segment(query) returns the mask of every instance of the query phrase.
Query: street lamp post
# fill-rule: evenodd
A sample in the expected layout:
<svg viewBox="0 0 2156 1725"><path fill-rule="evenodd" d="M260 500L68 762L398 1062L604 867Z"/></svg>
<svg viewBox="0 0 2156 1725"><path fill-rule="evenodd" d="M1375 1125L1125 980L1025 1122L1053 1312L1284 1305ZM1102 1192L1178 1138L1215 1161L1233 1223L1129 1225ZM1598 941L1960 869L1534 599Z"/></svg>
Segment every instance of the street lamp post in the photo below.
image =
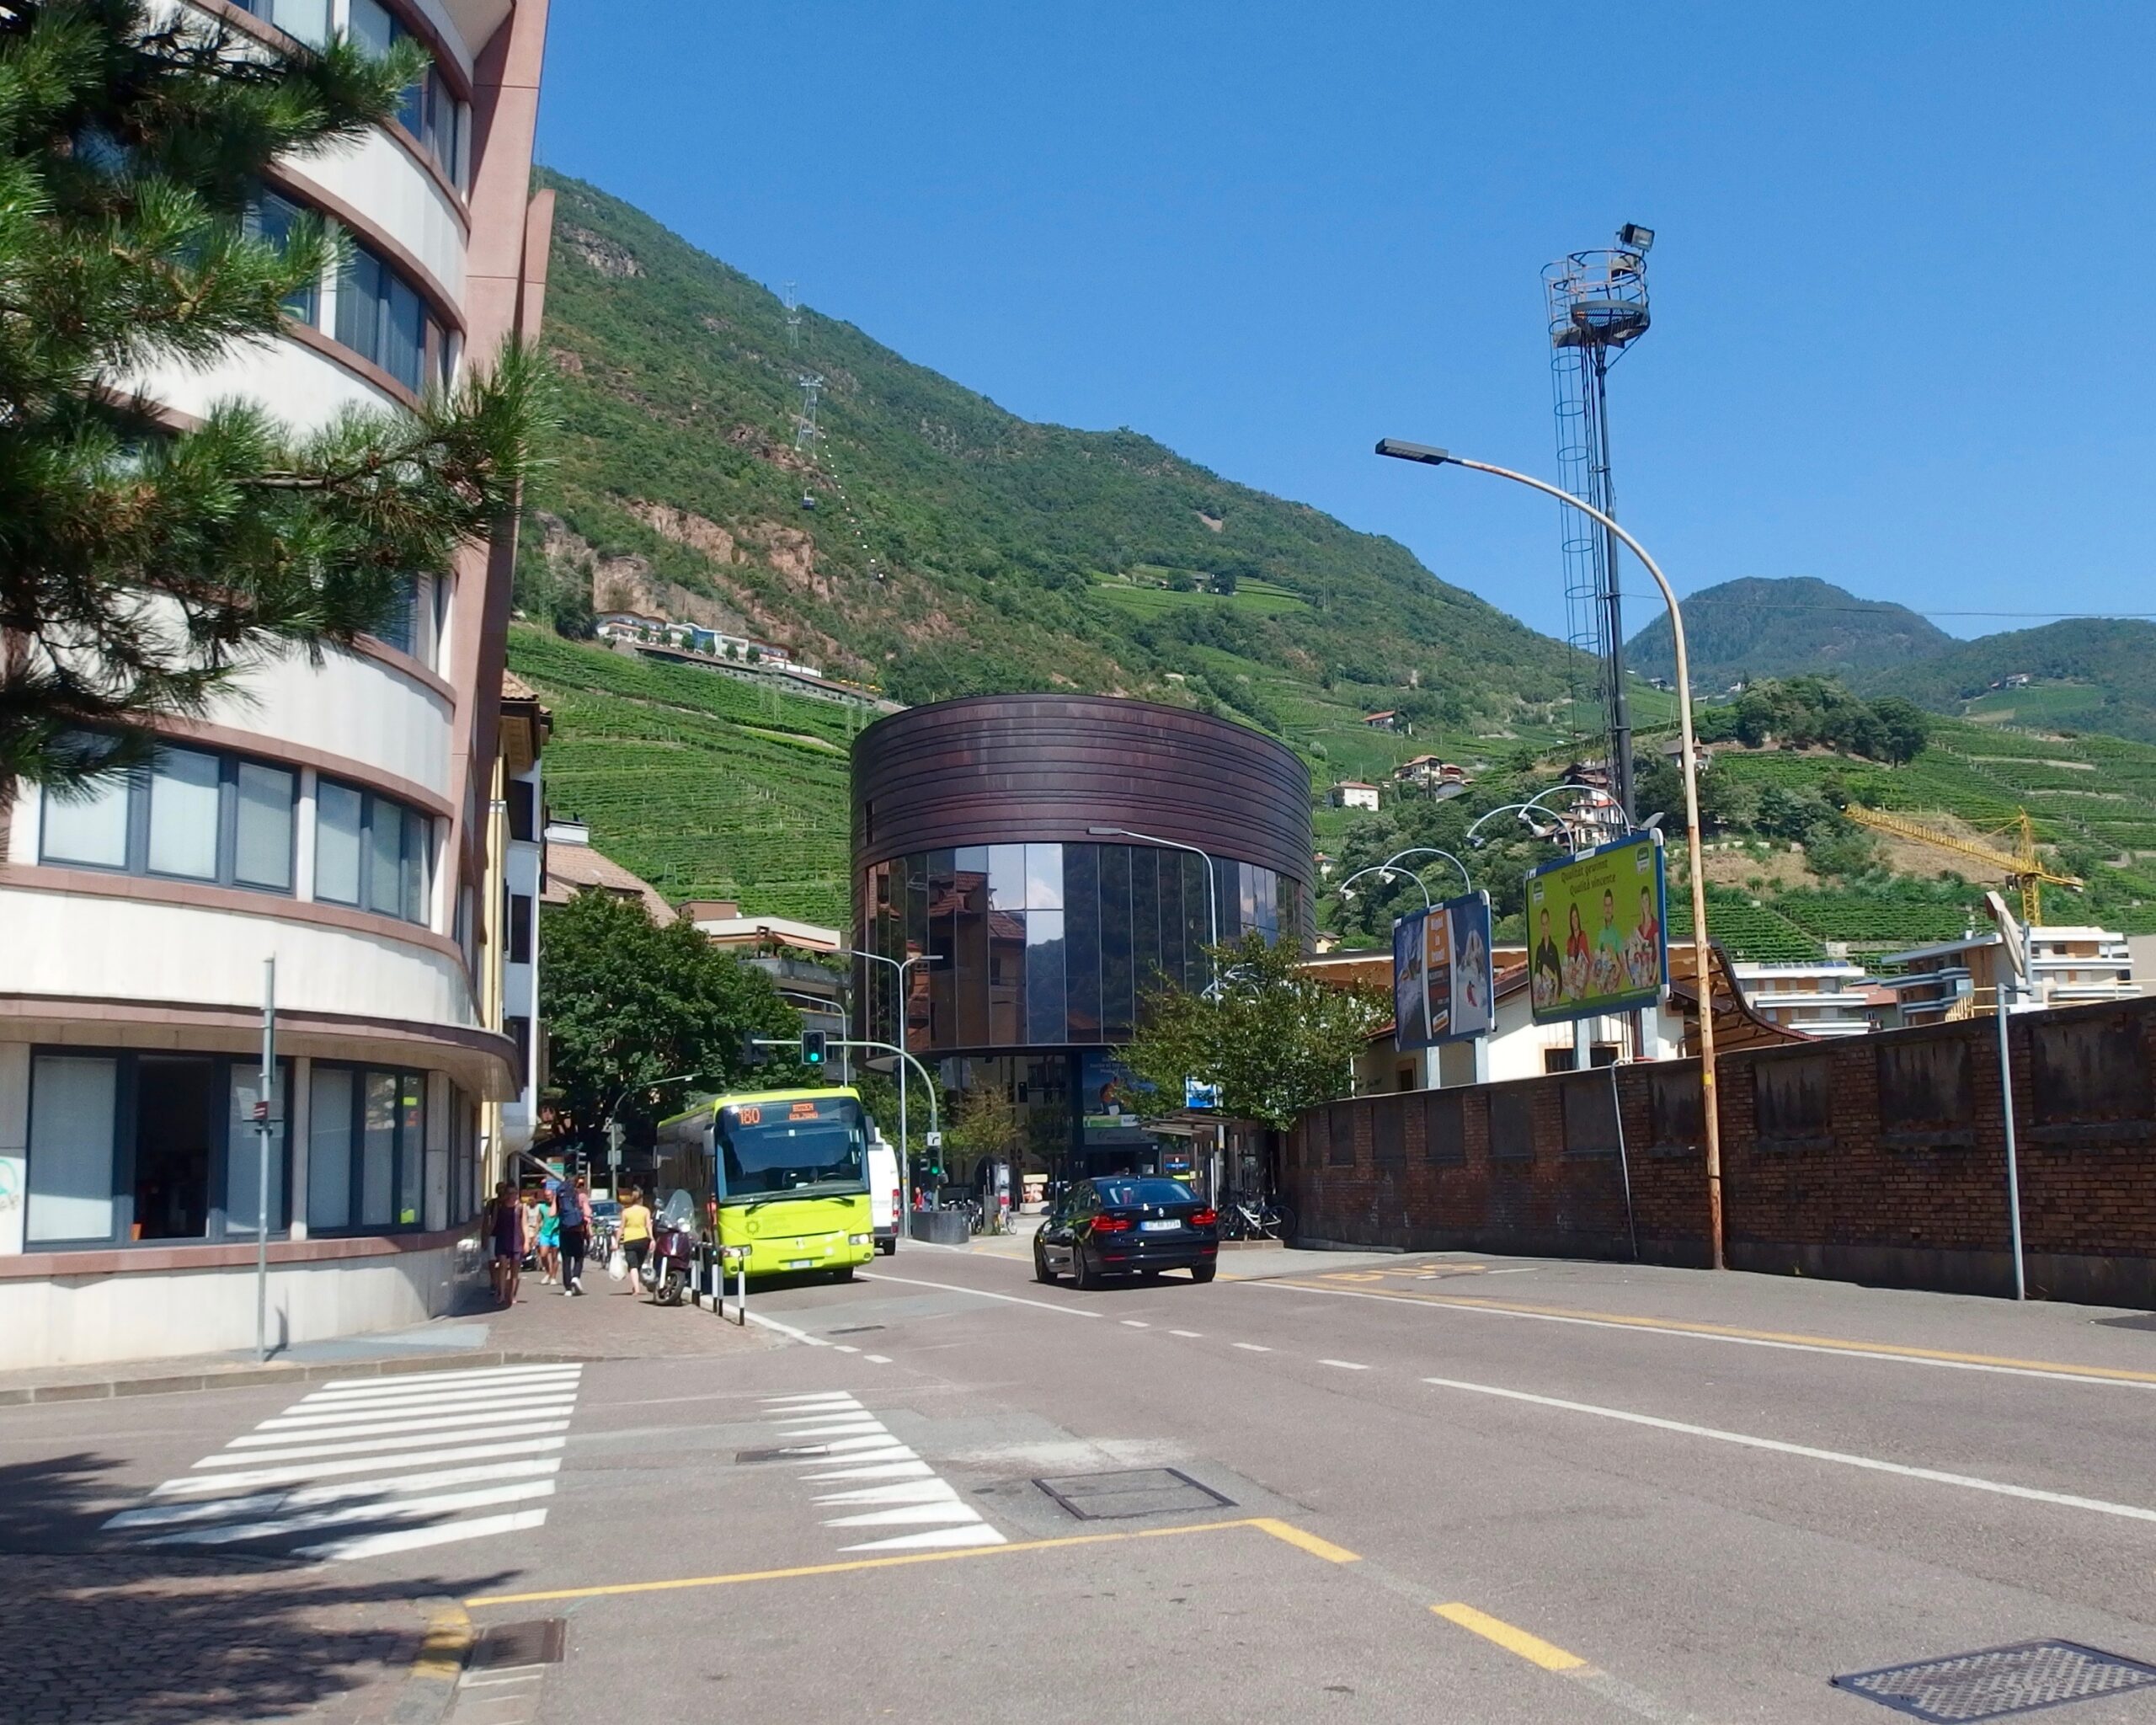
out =
<svg viewBox="0 0 2156 1725"><path fill-rule="evenodd" d="M1211 948L1216 950L1220 942L1214 861L1211 855L1197 846L1130 830L1103 825L1091 825L1086 829L1090 836L1121 836L1198 855L1204 862ZM1209 957L1209 970L1211 974L1208 994L1216 991L1218 985L1217 959Z"/></svg>
<svg viewBox="0 0 2156 1725"><path fill-rule="evenodd" d="M611 1131L618 1108L631 1093L641 1089L655 1089L666 1084L691 1079L702 1076L699 1071L690 1071L663 1077L648 1083L627 1085L619 1092L606 1114L601 1130L608 1139L610 1197L616 1200L619 1197L619 1163L614 1158L616 1148L611 1139Z"/></svg>
<svg viewBox="0 0 2156 1725"><path fill-rule="evenodd" d="M1353 898L1349 889L1354 881L1369 874L1377 874L1389 879L1396 875L1403 876L1412 881L1423 894L1426 911L1433 908L1433 902L1426 883L1413 871L1395 867L1389 863L1381 863L1360 868L1341 882L1336 889L1344 900Z"/></svg>
<svg viewBox="0 0 2156 1725"><path fill-rule="evenodd" d="M1412 857L1428 856L1439 857L1451 863L1460 874L1465 887L1470 895L1476 890L1470 873L1464 862L1450 852L1434 846L1411 846L1396 853L1386 860L1385 866L1395 866Z"/></svg>
<svg viewBox="0 0 2156 1725"><path fill-rule="evenodd" d="M1700 1010L1705 1146L1711 1265L1725 1268L1721 1155L1710 962L1687 642L1679 604L1670 583L1646 549L1610 515L1556 486L1521 473L1452 454L1447 450L1387 438L1375 445L1378 455L1435 466L1453 465L1494 476L1536 489L1591 517L1629 548L1652 577L1664 601L1673 626L1696 979Z"/></svg>
<svg viewBox="0 0 2156 1725"><path fill-rule="evenodd" d="M897 1067L899 1140L899 1151L901 1180L899 1197L900 1214L894 1218L894 1227L902 1234L905 1231L904 1209L909 1197L910 1162L908 1140L907 1065L919 1065L902 1046L906 1039L905 1003L905 973L913 964L941 962L942 954L916 953L902 961L862 949L855 949L849 954L891 966L896 973L899 1010L895 1028L900 1045L891 1050L903 1056ZM935 1093L931 1084L931 1119L934 1122ZM924 1071L922 1081L928 1082Z"/></svg>

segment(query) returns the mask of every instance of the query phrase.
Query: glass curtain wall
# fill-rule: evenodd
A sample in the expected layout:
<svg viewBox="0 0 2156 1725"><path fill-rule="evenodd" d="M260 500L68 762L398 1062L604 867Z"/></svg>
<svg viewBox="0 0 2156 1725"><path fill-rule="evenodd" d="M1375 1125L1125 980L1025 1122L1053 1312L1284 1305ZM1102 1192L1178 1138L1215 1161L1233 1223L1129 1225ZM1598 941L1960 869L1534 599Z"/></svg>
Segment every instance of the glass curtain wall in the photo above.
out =
<svg viewBox="0 0 2156 1725"><path fill-rule="evenodd" d="M1127 1040L1139 1023L1147 996L1169 985L1197 991L1209 980L1203 952L1213 928L1204 862L1192 853L1142 845L1037 843L969 846L923 852L872 866L861 883L867 948L893 960L917 959L901 981L889 964L860 964L866 1034L895 1043L903 1017L906 1045L915 1051L1057 1046ZM1308 889L1299 880L1257 865L1220 858L1214 886L1222 939L1255 929L1270 939L1305 940L1310 927Z"/></svg>

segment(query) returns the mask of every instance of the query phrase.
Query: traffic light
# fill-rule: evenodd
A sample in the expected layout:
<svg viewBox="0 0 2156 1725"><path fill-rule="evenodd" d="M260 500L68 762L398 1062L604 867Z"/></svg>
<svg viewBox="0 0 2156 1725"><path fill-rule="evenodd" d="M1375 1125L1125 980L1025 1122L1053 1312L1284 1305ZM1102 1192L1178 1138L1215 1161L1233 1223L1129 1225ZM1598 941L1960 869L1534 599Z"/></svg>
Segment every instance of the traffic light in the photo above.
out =
<svg viewBox="0 0 2156 1725"><path fill-rule="evenodd" d="M750 1031L743 1033L739 1064L744 1069L753 1069L763 1065L768 1059L767 1051L760 1044L756 1032Z"/></svg>
<svg viewBox="0 0 2156 1725"><path fill-rule="evenodd" d="M803 1065L811 1068L821 1068L825 1061L827 1033L819 1030L804 1030L802 1035L801 1055Z"/></svg>

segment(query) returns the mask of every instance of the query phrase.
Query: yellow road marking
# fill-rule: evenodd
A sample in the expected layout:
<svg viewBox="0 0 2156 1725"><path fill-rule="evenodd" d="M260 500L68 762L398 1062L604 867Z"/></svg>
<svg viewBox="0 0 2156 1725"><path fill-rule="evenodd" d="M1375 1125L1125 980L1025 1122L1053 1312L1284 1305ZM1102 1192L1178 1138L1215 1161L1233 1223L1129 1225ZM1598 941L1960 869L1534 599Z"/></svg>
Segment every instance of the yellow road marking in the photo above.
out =
<svg viewBox="0 0 2156 1725"><path fill-rule="evenodd" d="M1313 1556L1332 1563L1345 1563L1360 1561L1358 1555L1284 1521L1269 1518L1254 1518L1245 1524L1260 1530Z"/></svg>
<svg viewBox="0 0 2156 1725"><path fill-rule="evenodd" d="M1823 1350L2156 1386L2156 1372L1968 1353L1798 1332L1786 1332L1582 1309L1512 1302L1480 1296L1447 1295L1401 1290L1376 1294L1326 1287L1321 1282L1278 1278L1262 1284L1481 1310L1657 1332L1774 1343ZM1342 1273L1329 1273L1327 1279L1337 1279Z"/></svg>
<svg viewBox="0 0 2156 1725"><path fill-rule="evenodd" d="M1587 1662L1538 1637L1464 1603L1456 1602L1430 1606L1432 1612L1550 1672L1566 1672L1586 1669Z"/></svg>
<svg viewBox="0 0 2156 1725"><path fill-rule="evenodd" d="M705 1588L817 1577L1136 1540L1209 1533L1233 1529L1255 1529L1330 1562L1358 1562L1358 1555L1283 1521L1262 1517L1068 1536L987 1546L927 1551L776 1569L468 1598L464 1603L472 1609Z"/></svg>
<svg viewBox="0 0 2156 1725"><path fill-rule="evenodd" d="M474 1639L471 1621L464 1607L451 1602L431 1614L429 1626L410 1673L413 1677L453 1680L460 1675Z"/></svg>

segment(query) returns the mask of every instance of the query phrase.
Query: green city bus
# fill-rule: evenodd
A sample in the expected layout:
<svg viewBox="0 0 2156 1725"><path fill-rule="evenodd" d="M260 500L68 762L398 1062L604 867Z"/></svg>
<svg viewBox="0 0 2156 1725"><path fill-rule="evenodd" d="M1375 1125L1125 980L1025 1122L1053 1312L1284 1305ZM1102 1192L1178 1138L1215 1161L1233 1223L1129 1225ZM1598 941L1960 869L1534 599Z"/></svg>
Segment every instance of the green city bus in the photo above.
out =
<svg viewBox="0 0 2156 1725"><path fill-rule="evenodd" d="M744 1268L750 1277L819 1271L846 1280L874 1254L873 1227L867 1178L868 1124L857 1092L848 1087L733 1092L709 1098L661 1124L658 1130L659 1172L656 1196L671 1205L681 1192L696 1206L705 1248L729 1279Z"/></svg>

